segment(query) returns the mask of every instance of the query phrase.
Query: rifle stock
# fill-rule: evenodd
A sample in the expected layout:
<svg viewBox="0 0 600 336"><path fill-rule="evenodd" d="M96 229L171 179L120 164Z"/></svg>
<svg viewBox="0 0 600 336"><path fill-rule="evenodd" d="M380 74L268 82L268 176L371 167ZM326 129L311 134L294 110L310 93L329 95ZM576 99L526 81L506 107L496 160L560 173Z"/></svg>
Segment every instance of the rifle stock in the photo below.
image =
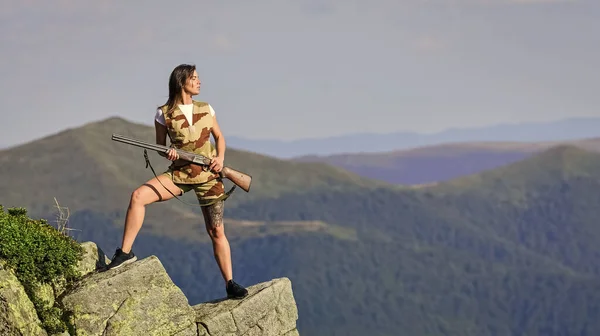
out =
<svg viewBox="0 0 600 336"><path fill-rule="evenodd" d="M220 173L221 176L228 179L245 191L249 192L252 180L251 176L227 166L224 166ZM139 147L156 151L160 153L167 153L171 148L171 147L150 143L130 138L115 134L112 135L112 140L128 144ZM180 160L184 160L194 164L210 166L211 159L201 155L185 151L178 149L174 149L177 151Z"/></svg>
<svg viewBox="0 0 600 336"><path fill-rule="evenodd" d="M244 191L249 192L251 184L252 177L249 175L236 170L230 167L224 166L221 171L221 175L231 181L236 185L243 189Z"/></svg>

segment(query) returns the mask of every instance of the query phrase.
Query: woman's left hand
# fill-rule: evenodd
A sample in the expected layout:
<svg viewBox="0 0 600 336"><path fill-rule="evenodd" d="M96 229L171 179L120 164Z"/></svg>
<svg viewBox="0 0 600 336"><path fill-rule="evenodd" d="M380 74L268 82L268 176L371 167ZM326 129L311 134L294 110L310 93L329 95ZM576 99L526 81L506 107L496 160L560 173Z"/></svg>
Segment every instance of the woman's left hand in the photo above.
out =
<svg viewBox="0 0 600 336"><path fill-rule="evenodd" d="M217 157L212 158L210 166L209 165L210 170L217 172L219 172L222 170L223 166L224 158L220 156L215 156Z"/></svg>

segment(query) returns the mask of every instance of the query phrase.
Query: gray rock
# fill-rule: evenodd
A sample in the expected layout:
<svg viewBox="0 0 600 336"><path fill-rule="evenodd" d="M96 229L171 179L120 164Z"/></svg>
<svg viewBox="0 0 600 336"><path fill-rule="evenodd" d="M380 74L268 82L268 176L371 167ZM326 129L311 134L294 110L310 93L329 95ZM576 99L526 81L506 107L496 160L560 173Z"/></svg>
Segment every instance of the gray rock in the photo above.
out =
<svg viewBox="0 0 600 336"><path fill-rule="evenodd" d="M196 321L198 325L198 334L214 336L221 335L284 335L296 330L296 322L298 318L298 314L290 280L286 278L281 278L248 287L249 294L246 298L239 300L219 300L203 303L193 306L196 313Z"/></svg>
<svg viewBox="0 0 600 336"><path fill-rule="evenodd" d="M100 248L99 249L94 242L88 241L80 244L83 249L83 253L76 266L76 270L80 273L81 276L86 276L106 266L111 261ZM54 297L60 297L64 292L66 288L66 280L61 276L52 281L51 286L54 293Z"/></svg>
<svg viewBox="0 0 600 336"><path fill-rule="evenodd" d="M249 295L241 300L222 299L204 303L191 307L182 291L174 284L157 258L152 256L114 270L97 272L111 260L92 242L81 243L84 253L77 266L84 277L68 290L64 278L55 279L51 285L44 285L37 290L37 294L51 305L56 301L69 316L69 322L74 328L72 335L170 335L177 336L256 335L298 335L296 324L298 314L289 278L281 278L248 287ZM0 335L38 335L47 336L47 332L43 330L35 309L13 271L4 268L0 259ZM70 336L68 331L51 336Z"/></svg>
<svg viewBox="0 0 600 336"><path fill-rule="evenodd" d="M46 332L42 327L34 306L27 295L22 285L17 278L13 271L0 264L0 335L40 335L47 336Z"/></svg>
<svg viewBox="0 0 600 336"><path fill-rule="evenodd" d="M54 334L51 336L71 336L66 330L65 332Z"/></svg>
<svg viewBox="0 0 600 336"><path fill-rule="evenodd" d="M174 285L161 263L155 256L151 256L120 268L104 272L94 273L83 279L60 299L64 308L71 316L70 321L77 331L77 334L110 336L115 335L166 335L191 336L197 334L197 329L194 319L194 313L182 291Z"/></svg>
<svg viewBox="0 0 600 336"><path fill-rule="evenodd" d="M103 251L99 248L97 246L94 242L88 241L80 244L83 249L83 254L77 265L77 269L83 277L84 276L98 269L102 268L107 265L110 261Z"/></svg>
<svg viewBox="0 0 600 336"><path fill-rule="evenodd" d="M52 285L44 283L45 284L40 284L33 290L35 294L34 295L38 297L40 300L44 302L43 306L46 308L49 308L53 306L55 301L55 297Z"/></svg>

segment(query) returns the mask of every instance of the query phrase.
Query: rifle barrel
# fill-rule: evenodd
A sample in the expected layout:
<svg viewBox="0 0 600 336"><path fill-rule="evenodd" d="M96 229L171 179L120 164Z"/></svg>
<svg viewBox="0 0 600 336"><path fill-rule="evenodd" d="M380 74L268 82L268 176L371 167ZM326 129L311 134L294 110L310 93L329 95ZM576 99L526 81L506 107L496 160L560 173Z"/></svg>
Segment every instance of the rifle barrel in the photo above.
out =
<svg viewBox="0 0 600 336"><path fill-rule="evenodd" d="M113 134L112 138L113 140L132 145L165 153L172 147L155 144L150 143L126 137L119 135ZM180 156L189 161L194 163L207 165L210 160L204 156L197 154L188 152L177 148L173 148Z"/></svg>
<svg viewBox="0 0 600 336"><path fill-rule="evenodd" d="M166 153L171 147L164 146L130 138L116 134L112 134L112 140L128 144L139 147ZM232 181L247 192L249 191L250 185L252 178L251 176L227 167L223 167L226 176L225 177ZM208 165L211 160L205 156L184 151L179 149L174 149L181 155L183 155L184 159L193 163ZM227 174L228 171L232 173Z"/></svg>
<svg viewBox="0 0 600 336"><path fill-rule="evenodd" d="M158 151L165 152L169 149L169 147L156 144L154 144L137 140L119 135L113 134L112 139L113 140L132 145L140 147Z"/></svg>

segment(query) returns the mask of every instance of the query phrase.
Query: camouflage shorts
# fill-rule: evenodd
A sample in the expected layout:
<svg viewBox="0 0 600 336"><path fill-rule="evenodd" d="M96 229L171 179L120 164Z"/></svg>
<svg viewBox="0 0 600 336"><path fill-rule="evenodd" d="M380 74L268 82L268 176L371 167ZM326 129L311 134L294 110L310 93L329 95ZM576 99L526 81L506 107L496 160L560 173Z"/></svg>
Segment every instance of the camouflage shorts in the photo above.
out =
<svg viewBox="0 0 600 336"><path fill-rule="evenodd" d="M190 184L174 183L181 191L181 195L193 189L200 205L205 206L212 204L217 201L224 200L230 195L225 192L224 185L221 178L217 178L201 184ZM166 171L161 175L166 175L173 181L172 171Z"/></svg>

